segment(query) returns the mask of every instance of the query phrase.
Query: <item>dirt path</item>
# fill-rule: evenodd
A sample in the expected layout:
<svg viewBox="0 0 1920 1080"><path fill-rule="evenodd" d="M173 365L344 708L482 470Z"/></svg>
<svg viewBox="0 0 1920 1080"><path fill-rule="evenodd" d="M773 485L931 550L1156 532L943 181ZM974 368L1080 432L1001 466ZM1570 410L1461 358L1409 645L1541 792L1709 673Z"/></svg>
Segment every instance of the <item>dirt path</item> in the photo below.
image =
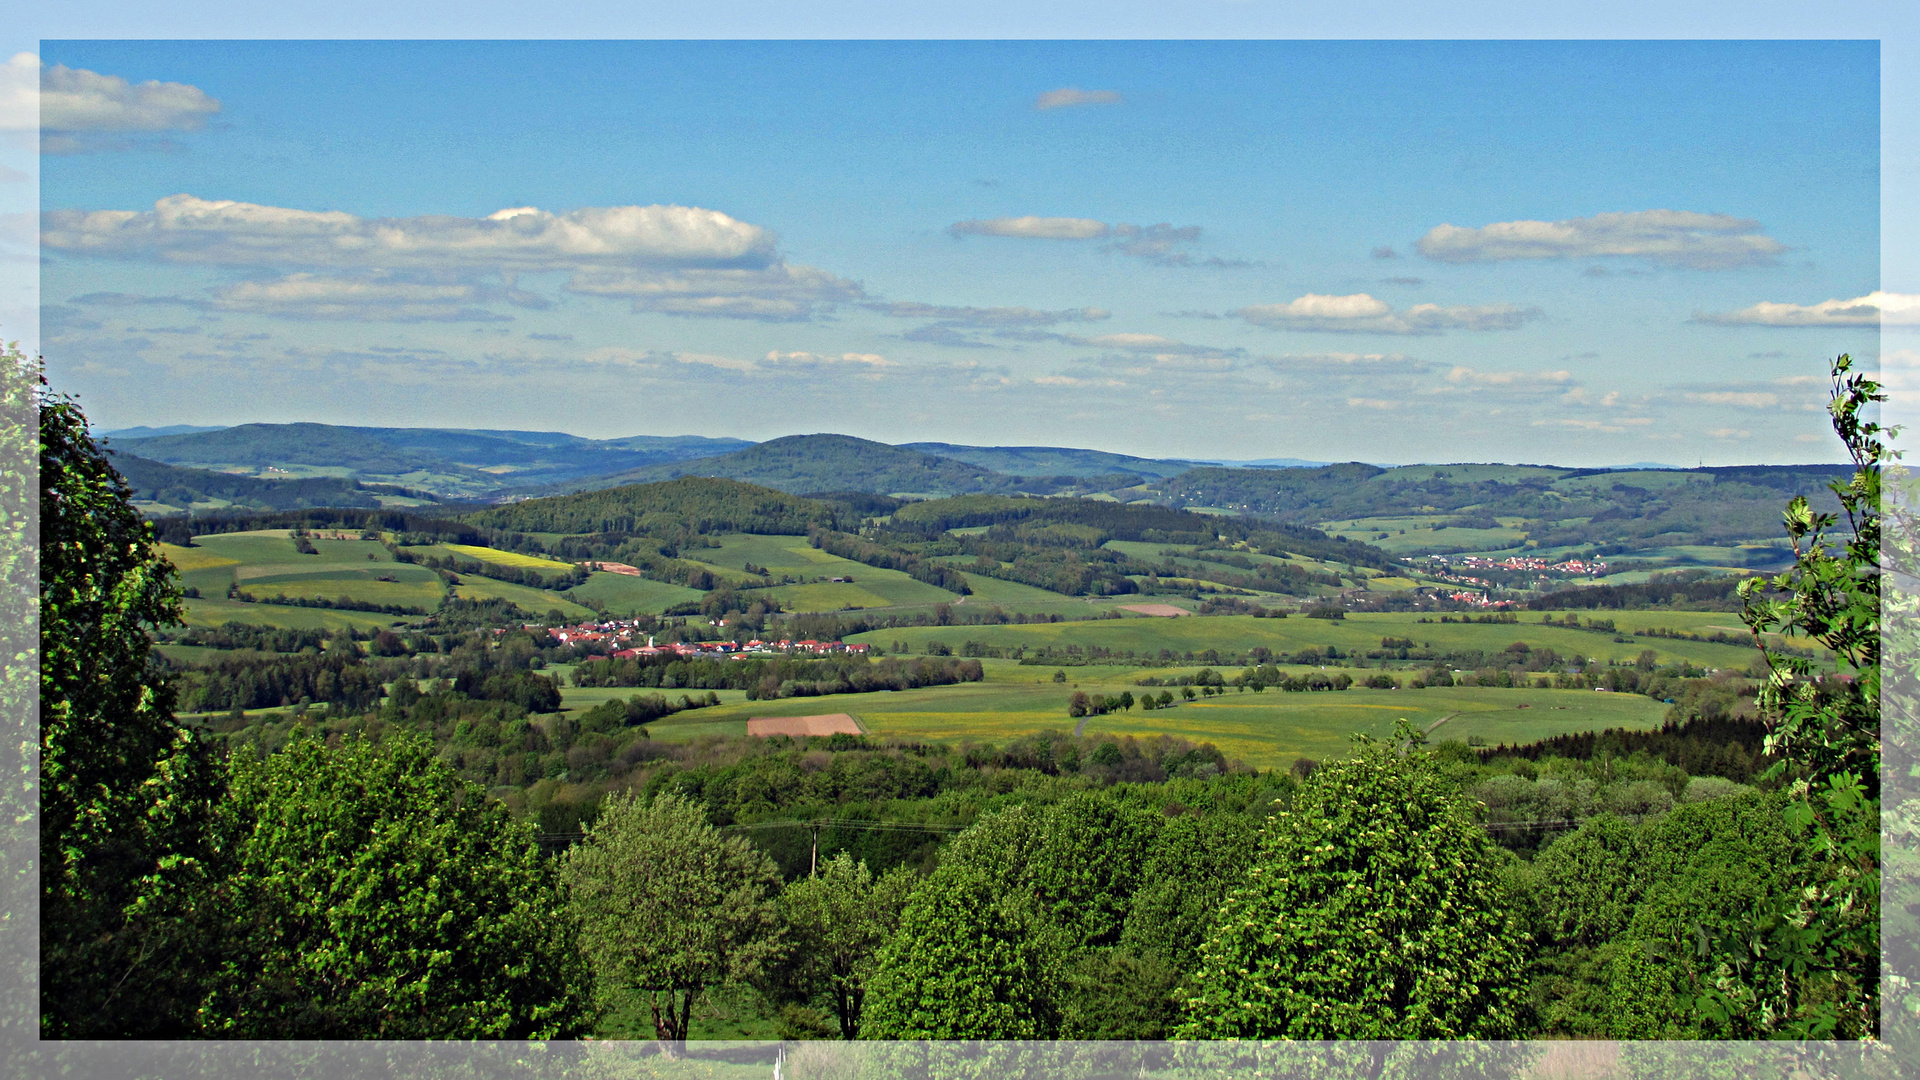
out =
<svg viewBox="0 0 1920 1080"><path fill-rule="evenodd" d="M1457 712L1452 714L1448 714L1436 721L1426 729L1426 733L1430 734L1443 724L1461 714Z"/></svg>
<svg viewBox="0 0 1920 1080"><path fill-rule="evenodd" d="M1084 733L1084 729L1090 717L1083 716L1077 724L1073 734L1076 738L1083 737Z"/></svg>

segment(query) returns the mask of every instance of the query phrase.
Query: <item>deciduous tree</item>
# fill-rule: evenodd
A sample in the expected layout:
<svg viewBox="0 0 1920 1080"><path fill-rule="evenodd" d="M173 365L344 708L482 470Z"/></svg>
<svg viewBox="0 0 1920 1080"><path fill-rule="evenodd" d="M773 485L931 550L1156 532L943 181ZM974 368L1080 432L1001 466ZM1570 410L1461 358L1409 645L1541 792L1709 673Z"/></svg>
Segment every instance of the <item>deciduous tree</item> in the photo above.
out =
<svg viewBox="0 0 1920 1080"><path fill-rule="evenodd" d="M247 752L235 754L218 832L231 870L215 889L212 926L219 957L199 1019L205 1034L245 1038L539 1039L576 1037L591 1027L591 981L555 885L553 869L539 853L530 831L476 785L460 781L423 738L402 734L380 744L354 738L334 748L306 736L262 760Z"/></svg>
<svg viewBox="0 0 1920 1080"><path fill-rule="evenodd" d="M39 436L41 1025L45 1037L167 1036L183 1030L193 994L192 950L180 947L185 901L205 867L204 833L217 791L216 771L203 744L174 719L172 691L150 660L150 630L179 621L180 592L172 567L154 545L152 531L131 503L131 491L90 435L85 417L73 400L51 395L42 384L36 392ZM16 351L5 359L11 380L25 375Z"/></svg>
<svg viewBox="0 0 1920 1080"><path fill-rule="evenodd" d="M1403 721L1395 746L1362 741L1356 758L1324 764L1304 782L1291 809L1275 815L1247 883L1226 899L1202 952L1180 1036L1190 1038L1379 1039L1515 1038L1523 1029L1527 941L1503 898L1497 853L1457 790L1422 753L1404 748L1415 736Z"/></svg>
<svg viewBox="0 0 1920 1080"><path fill-rule="evenodd" d="M817 876L789 885L780 900L792 962L804 990L828 997L843 1038L858 1038L868 983L874 974L877 952L894 930L917 878L913 871L900 866L876 879L862 862L857 863L844 850L822 864Z"/></svg>
<svg viewBox="0 0 1920 1080"><path fill-rule="evenodd" d="M688 1035L693 1001L707 987L753 976L780 949L775 899L780 877L773 862L741 836L722 833L707 822L699 805L668 793L647 802L631 794L610 796L585 840L570 850L562 870L583 948L597 974L602 995L635 990L646 997L657 1037L667 1043L669 1053L679 1053Z"/></svg>

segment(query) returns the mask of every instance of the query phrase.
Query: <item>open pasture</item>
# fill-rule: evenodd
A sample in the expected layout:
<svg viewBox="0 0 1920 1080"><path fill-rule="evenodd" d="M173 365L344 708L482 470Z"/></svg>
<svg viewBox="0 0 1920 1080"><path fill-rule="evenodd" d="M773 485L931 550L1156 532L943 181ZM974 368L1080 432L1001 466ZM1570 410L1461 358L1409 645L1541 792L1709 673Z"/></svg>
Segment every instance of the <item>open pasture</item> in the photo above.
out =
<svg viewBox="0 0 1920 1080"><path fill-rule="evenodd" d="M569 590L569 594L583 600L593 600L606 604L606 611L612 615L656 614L674 605L702 599L706 594L695 589L633 576L602 572L590 574L586 582Z"/></svg>
<svg viewBox="0 0 1920 1080"><path fill-rule="evenodd" d="M219 598L203 598L185 600L184 624L193 627L216 627L229 622L294 629L337 630L351 628L364 632L385 629L406 621L404 617L375 613L316 608L304 608L261 603L248 603Z"/></svg>
<svg viewBox="0 0 1920 1080"><path fill-rule="evenodd" d="M1297 617L1259 620L1247 615L1173 619L1143 618L1002 626L914 627L875 631L850 638L887 647L897 639L919 653L931 639L956 648L969 639L995 648L1093 646L1146 657L1159 656L1164 649L1175 658L1212 649L1224 656L1241 655L1261 646L1283 655L1332 646L1347 656L1380 649L1383 637L1407 638L1440 651L1500 651L1518 640L1534 648L1550 647L1563 656L1581 655L1597 661L1634 661L1643 650L1652 649L1661 664L1684 660L1708 668L1746 668L1758 654L1745 646L1648 637L1615 642L1637 628L1666 628L1691 634L1745 633L1732 613L1647 611L1641 612L1582 612L1582 618L1612 619L1623 633L1613 634L1542 624L1536 613L1526 613L1518 623L1444 623L1411 613L1354 613L1339 621Z"/></svg>
<svg viewBox="0 0 1920 1080"><path fill-rule="evenodd" d="M1382 738L1402 716L1431 731L1433 741L1481 739L1488 744L1526 742L1557 734L1614 727L1651 728L1661 723L1667 706L1642 696L1584 691L1510 690L1491 688L1439 688L1425 691L1356 689L1315 693L1235 692L1146 712L1139 710L1086 718L1085 735L1177 736L1216 745L1228 756L1262 768L1283 768L1300 756L1323 758L1344 753L1356 732ZM1111 695L1144 692L1127 669L1070 668L1068 684L1051 683L1050 672L989 661L990 679L981 683L901 691L724 704L662 719L648 728L655 739L685 740L708 734L742 734L749 718L810 716L843 711L855 717L874 736L924 740L1002 742L1047 730L1072 731L1080 721L1067 715L1067 702L1074 688ZM1005 666L1039 674L1043 681L1013 681L998 677ZM568 708L583 691L566 691Z"/></svg>
<svg viewBox="0 0 1920 1080"><path fill-rule="evenodd" d="M719 548L687 548L680 557L701 563L718 577L737 584L753 585L765 579L745 572L747 562L769 570L774 577L847 577L851 582L817 582L773 587L764 591L788 610L805 612L923 605L955 601L958 595L913 579L903 572L871 566L814 549L803 536L780 535L729 534L719 537Z"/></svg>
<svg viewBox="0 0 1920 1080"><path fill-rule="evenodd" d="M292 599L348 599L355 602L418 607L431 611L439 605L443 590L436 574L427 568L396 563L384 546L374 541L313 539L314 554L300 554L286 529L206 535L197 538L193 549L162 545L162 551L182 569L182 581L210 599L224 597L231 584L265 602L281 595Z"/></svg>
<svg viewBox="0 0 1920 1080"><path fill-rule="evenodd" d="M591 609L567 599L560 593L486 578L476 575L461 575L461 584L455 587L455 595L463 599L503 599L536 616L544 616L551 610L559 610L567 619L581 619L593 617L596 613Z"/></svg>

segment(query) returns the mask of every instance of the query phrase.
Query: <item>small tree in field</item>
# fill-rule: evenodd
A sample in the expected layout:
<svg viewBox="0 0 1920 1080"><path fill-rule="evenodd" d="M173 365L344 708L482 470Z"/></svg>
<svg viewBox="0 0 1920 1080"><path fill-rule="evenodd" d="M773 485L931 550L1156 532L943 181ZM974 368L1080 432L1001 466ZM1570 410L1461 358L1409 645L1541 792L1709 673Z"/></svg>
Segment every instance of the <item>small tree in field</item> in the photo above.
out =
<svg viewBox="0 0 1920 1080"><path fill-rule="evenodd" d="M1291 809L1275 815L1246 884L1229 895L1208 935L1179 1037L1199 1039L1379 1040L1515 1038L1522 1030L1528 941L1504 903L1496 851L1458 791L1421 752L1408 752L1419 736L1403 721L1393 746L1363 741L1354 759L1323 764L1303 784Z"/></svg>
<svg viewBox="0 0 1920 1080"><path fill-rule="evenodd" d="M774 862L740 836L724 834L709 824L698 804L667 794L649 803L630 795L610 795L602 814L581 843L570 850L562 871L584 950L597 973L602 994L636 990L646 997L656 1033L673 1055L679 1053L688 1036L693 999L710 986L754 976L779 947L774 896L780 881Z"/></svg>
<svg viewBox="0 0 1920 1080"><path fill-rule="evenodd" d="M877 951L898 924L900 915L917 877L910 869L898 868L876 879L863 862L857 863L844 850L820 865L818 876L793 883L780 897L789 943L803 988L827 995L844 1039L855 1039L859 1035L867 985L875 969Z"/></svg>

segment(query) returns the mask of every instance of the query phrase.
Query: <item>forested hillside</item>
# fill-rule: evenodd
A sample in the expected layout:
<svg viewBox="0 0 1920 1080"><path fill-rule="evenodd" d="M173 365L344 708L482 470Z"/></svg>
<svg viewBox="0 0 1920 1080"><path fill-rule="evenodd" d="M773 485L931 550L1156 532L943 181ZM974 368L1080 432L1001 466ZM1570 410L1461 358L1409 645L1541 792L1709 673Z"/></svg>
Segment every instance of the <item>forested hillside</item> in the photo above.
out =
<svg viewBox="0 0 1920 1080"><path fill-rule="evenodd" d="M250 471L262 476L327 475L366 480L388 480L444 494L472 497L581 477L602 475L649 464L710 456L751 445L739 439L637 436L599 441L559 432L360 427L307 423L247 424L214 430L138 438L113 438L114 447L169 464Z"/></svg>
<svg viewBox="0 0 1920 1080"><path fill-rule="evenodd" d="M172 466L124 452L113 456L114 465L133 489L134 497L151 514L184 513L190 509L224 507L260 510L282 510L312 507L378 507L391 503L413 503L433 501L412 490L388 485L367 485L351 479L329 477L277 480L265 480L208 470Z"/></svg>
<svg viewBox="0 0 1920 1080"><path fill-rule="evenodd" d="M570 495L524 501L469 513L465 519L478 526L508 532L662 534L729 532L803 534L812 528L831 524L834 516L827 505L734 480L689 477L659 483L630 485Z"/></svg>

